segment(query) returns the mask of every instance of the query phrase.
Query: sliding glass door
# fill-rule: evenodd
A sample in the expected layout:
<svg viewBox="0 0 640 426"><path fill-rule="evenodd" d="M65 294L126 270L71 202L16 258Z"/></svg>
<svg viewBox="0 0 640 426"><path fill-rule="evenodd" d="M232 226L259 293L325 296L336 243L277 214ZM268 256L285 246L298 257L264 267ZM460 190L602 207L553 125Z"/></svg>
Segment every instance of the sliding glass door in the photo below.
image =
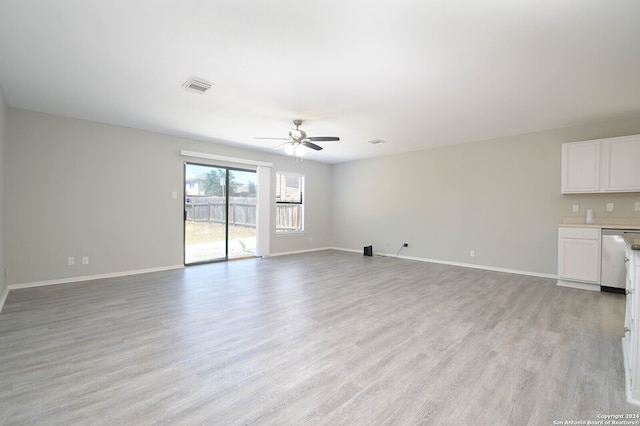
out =
<svg viewBox="0 0 640 426"><path fill-rule="evenodd" d="M184 252L186 265L254 256L256 245L256 188L254 171L191 163L185 163L184 238Z"/></svg>
<svg viewBox="0 0 640 426"><path fill-rule="evenodd" d="M257 202L256 185L256 175L255 171L229 169L228 175L230 191L228 201L228 258L233 259L256 256L256 249Z"/></svg>

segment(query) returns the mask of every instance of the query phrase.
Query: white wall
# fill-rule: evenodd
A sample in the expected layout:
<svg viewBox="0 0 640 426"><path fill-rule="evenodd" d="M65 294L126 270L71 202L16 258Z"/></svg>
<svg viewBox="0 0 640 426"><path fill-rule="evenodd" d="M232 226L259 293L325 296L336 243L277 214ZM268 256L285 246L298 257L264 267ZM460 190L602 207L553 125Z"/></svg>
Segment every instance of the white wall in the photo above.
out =
<svg viewBox="0 0 640 426"><path fill-rule="evenodd" d="M281 169L305 174L307 189L305 225L307 234L287 237L271 236L271 254L329 247L331 230L331 165L311 161L297 162L293 158L92 122L9 108L8 113L8 131L6 154L6 199L8 284L20 284L176 266L183 264L182 198L184 161L208 162L178 155L181 149L274 163L272 181L275 186L275 172ZM76 265L71 267L66 264L69 256L76 257ZM90 257L90 265L79 264L82 256ZM272 206L272 230L275 226L275 199ZM179 195L177 200L170 197L175 190Z"/></svg>
<svg viewBox="0 0 640 426"><path fill-rule="evenodd" d="M5 155L6 137L7 107L0 89L0 179L1 177L0 186L0 309L2 308L3 300L7 286L5 277L6 253L6 242L5 205L5 184L6 180L5 175Z"/></svg>
<svg viewBox="0 0 640 426"><path fill-rule="evenodd" d="M395 254L405 241L411 245L400 253L404 256L483 266L544 275L557 273L557 226L565 216L573 216L571 204L580 204L582 216L587 208L593 208L597 216L640 217L633 209L633 201L640 201L640 194L560 195L561 143L575 141L640 133L640 118L543 132L427 150L399 155L334 165L333 231L332 240L335 247L356 250L373 243L374 251ZM605 212L606 202L615 202L616 210L611 214ZM470 257L470 250L476 251L476 257Z"/></svg>
<svg viewBox="0 0 640 426"><path fill-rule="evenodd" d="M3 212L6 223L4 264L10 273L4 285L30 283L182 265L182 201L171 199L171 192L183 193L182 164L181 149L272 162L275 170L304 173L307 177L305 235L271 237L272 254L332 247L359 250L372 243L377 252L395 253L403 242L411 244L400 255L552 275L556 273L557 225L564 216L572 216L571 204L580 203L582 216L587 208L593 208L598 216L606 216L605 203L615 202L615 217L639 217L632 204L640 199L640 194L560 195L560 148L562 142L640 133L640 118L537 133L335 165L307 161L297 162L289 157L80 120L9 108L4 126L7 134L3 161L6 189ZM90 256L91 264L67 266L67 256ZM476 250L476 258L469 257L469 250Z"/></svg>

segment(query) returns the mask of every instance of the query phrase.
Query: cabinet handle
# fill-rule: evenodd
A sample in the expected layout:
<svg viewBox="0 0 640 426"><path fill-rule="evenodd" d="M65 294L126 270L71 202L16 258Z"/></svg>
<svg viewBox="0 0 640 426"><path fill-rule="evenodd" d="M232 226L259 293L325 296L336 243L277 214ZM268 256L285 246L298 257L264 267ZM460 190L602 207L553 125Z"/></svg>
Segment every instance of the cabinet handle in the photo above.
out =
<svg viewBox="0 0 640 426"><path fill-rule="evenodd" d="M632 290L628 289L626 289L625 291L625 295L626 294L628 295L632 293Z"/></svg>
<svg viewBox="0 0 640 426"><path fill-rule="evenodd" d="M627 261L628 263L630 259L629 258L625 256L624 260L625 264Z"/></svg>
<svg viewBox="0 0 640 426"><path fill-rule="evenodd" d="M625 326L624 329L625 333L628 332L632 331L631 330L630 328Z"/></svg>

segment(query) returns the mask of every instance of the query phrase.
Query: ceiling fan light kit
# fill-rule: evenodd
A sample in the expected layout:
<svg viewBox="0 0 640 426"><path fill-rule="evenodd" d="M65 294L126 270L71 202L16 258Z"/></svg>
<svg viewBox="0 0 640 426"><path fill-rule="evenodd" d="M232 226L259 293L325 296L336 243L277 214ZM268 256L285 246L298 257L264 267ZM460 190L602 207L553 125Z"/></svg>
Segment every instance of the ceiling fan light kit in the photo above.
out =
<svg viewBox="0 0 640 426"><path fill-rule="evenodd" d="M298 144L287 144L285 148L285 152L289 155L293 155L297 157L302 157L306 153L307 149L304 145Z"/></svg>
<svg viewBox="0 0 640 426"><path fill-rule="evenodd" d="M308 137L306 132L298 128L302 125L302 120L297 119L292 121L296 129L290 129L288 138L279 138L257 137L254 139L272 139L285 140L287 142L275 148L277 149L285 147L285 152L289 155L293 155L300 157L304 154L307 148L318 151L322 150L322 147L312 142L340 141L339 137L328 136Z"/></svg>

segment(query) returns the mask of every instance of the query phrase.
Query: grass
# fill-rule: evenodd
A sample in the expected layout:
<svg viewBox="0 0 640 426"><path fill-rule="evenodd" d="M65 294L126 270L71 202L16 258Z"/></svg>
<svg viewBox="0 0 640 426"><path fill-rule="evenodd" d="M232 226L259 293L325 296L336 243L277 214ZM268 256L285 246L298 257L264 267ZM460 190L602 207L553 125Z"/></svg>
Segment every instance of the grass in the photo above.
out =
<svg viewBox="0 0 640 426"><path fill-rule="evenodd" d="M187 221L185 224L185 236L187 244L194 244L218 241L224 241L225 237L225 227L223 224L202 222L193 222ZM256 229L247 227L229 225L229 239L232 240L240 238L256 237Z"/></svg>

